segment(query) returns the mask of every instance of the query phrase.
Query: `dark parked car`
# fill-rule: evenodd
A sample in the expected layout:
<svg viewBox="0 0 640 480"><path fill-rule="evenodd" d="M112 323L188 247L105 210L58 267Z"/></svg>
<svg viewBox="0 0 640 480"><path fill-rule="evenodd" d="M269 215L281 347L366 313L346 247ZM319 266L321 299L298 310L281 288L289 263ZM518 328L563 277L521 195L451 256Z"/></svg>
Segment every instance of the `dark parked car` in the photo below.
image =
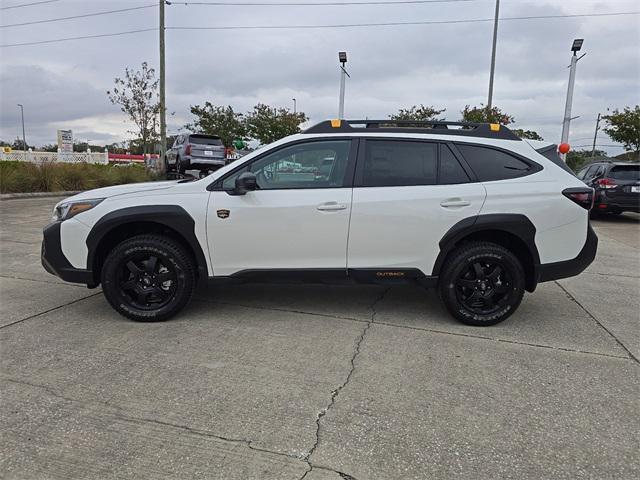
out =
<svg viewBox="0 0 640 480"><path fill-rule="evenodd" d="M595 189L595 200L593 213L608 213L619 214L625 211L640 212L640 163L618 162L603 161L590 164L578 172L577 176L587 184Z"/></svg>
<svg viewBox="0 0 640 480"><path fill-rule="evenodd" d="M184 174L186 170L193 169L211 171L216 170L226 164L225 148L219 136L200 134L182 134L177 137L172 147L167 152L166 164L168 172L177 171Z"/></svg>

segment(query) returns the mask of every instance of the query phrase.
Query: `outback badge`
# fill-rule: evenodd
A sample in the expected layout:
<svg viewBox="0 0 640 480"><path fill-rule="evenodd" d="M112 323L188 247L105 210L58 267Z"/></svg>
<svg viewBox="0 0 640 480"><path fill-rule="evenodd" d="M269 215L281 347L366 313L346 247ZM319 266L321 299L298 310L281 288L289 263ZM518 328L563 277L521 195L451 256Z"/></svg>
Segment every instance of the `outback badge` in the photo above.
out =
<svg viewBox="0 0 640 480"><path fill-rule="evenodd" d="M228 218L230 214L230 210L226 209L220 209L218 210L217 211L217 216L222 219L224 219Z"/></svg>

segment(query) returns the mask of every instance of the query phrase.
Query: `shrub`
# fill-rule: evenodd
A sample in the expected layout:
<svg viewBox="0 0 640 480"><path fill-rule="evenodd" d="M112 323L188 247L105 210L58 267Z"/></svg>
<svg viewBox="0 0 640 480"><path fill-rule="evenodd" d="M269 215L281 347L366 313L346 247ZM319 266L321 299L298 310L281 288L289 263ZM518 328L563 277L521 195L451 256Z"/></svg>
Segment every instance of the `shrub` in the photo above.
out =
<svg viewBox="0 0 640 480"><path fill-rule="evenodd" d="M81 163L76 164L47 162L40 165L26 162L0 161L0 193L39 192L71 191L84 190L121 184L156 180L157 176L148 171L145 167L137 165L125 166L100 165Z"/></svg>

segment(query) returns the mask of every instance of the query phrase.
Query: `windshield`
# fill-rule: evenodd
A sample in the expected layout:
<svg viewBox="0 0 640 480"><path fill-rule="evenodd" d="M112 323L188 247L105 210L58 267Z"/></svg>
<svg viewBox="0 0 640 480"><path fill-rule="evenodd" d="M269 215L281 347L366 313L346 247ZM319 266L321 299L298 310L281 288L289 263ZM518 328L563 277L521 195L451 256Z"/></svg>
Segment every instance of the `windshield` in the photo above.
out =
<svg viewBox="0 0 640 480"><path fill-rule="evenodd" d="M617 166L613 167L609 174L609 177L614 179L621 180L625 180L636 181L640 180L640 165L630 165L628 166Z"/></svg>

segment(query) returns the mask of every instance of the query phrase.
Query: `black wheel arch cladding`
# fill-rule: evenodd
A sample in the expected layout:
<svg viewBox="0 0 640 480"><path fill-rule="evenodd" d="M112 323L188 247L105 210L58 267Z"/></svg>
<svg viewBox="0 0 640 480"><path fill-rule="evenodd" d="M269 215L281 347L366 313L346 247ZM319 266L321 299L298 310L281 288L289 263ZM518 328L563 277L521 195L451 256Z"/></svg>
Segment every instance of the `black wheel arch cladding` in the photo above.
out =
<svg viewBox="0 0 640 480"><path fill-rule="evenodd" d="M188 212L178 205L144 205L124 208L110 212L104 216L93 226L86 240L88 251L87 265L92 267L95 275L99 275L98 269L94 268L99 247L103 239L116 228L130 224L141 222L148 222L163 226L177 233L191 250L195 259L199 280L206 280L208 273L206 258L195 233L195 222Z"/></svg>
<svg viewBox="0 0 640 480"><path fill-rule="evenodd" d="M485 231L500 231L515 236L525 245L531 257L534 267L540 264L540 257L535 242L536 229L532 222L523 214L486 214L466 218L453 225L442 238L439 243L440 250L433 267L432 275L439 275L447 256L454 250L459 243L467 237Z"/></svg>

